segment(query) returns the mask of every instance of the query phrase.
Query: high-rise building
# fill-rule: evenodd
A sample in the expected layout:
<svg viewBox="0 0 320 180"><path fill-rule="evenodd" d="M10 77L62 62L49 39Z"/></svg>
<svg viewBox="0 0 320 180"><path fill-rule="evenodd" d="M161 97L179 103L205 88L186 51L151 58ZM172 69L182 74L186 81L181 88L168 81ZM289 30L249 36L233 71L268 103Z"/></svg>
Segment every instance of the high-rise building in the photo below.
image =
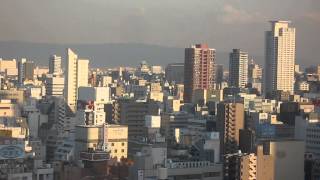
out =
<svg viewBox="0 0 320 180"><path fill-rule="evenodd" d="M223 81L223 65L221 64L216 64L215 67L215 80L216 84L221 84Z"/></svg>
<svg viewBox="0 0 320 180"><path fill-rule="evenodd" d="M24 78L24 65L27 60L24 58L22 58L22 59L18 61L18 84L21 85L23 84Z"/></svg>
<svg viewBox="0 0 320 180"><path fill-rule="evenodd" d="M62 59L61 56L53 55L51 57L50 55L49 62L49 74L61 74L62 72L61 65L62 61L61 63Z"/></svg>
<svg viewBox="0 0 320 180"><path fill-rule="evenodd" d="M261 81L262 79L262 67L259 65L253 62L255 61L251 60L251 62L248 66L248 82L251 83L255 82L255 80L257 80Z"/></svg>
<svg viewBox="0 0 320 180"><path fill-rule="evenodd" d="M89 60L82 59L78 59L78 57L69 47L67 50L66 75L65 82L65 98L67 103L69 107L72 112L75 112L78 93L78 88L80 87L84 87L88 86L88 78L89 64Z"/></svg>
<svg viewBox="0 0 320 180"><path fill-rule="evenodd" d="M272 30L266 32L266 47L265 72L265 84L264 86L265 90L265 94L268 96L272 95L276 90L285 91L293 93L294 89L294 77L295 55L295 28L289 27L290 22L286 21L271 21Z"/></svg>
<svg viewBox="0 0 320 180"><path fill-rule="evenodd" d="M225 158L226 160L224 164L224 179L244 180L256 180L256 170L257 158L255 154L253 153L250 154L238 152L238 153L231 154L227 154Z"/></svg>
<svg viewBox="0 0 320 180"><path fill-rule="evenodd" d="M26 61L24 64L24 80L29 80L33 81L34 79L34 73L35 65L33 61Z"/></svg>
<svg viewBox="0 0 320 180"><path fill-rule="evenodd" d="M173 64L169 64L166 66L165 73L166 80L169 82L173 82L173 81L177 84L182 84L184 81L184 64L182 63L171 63Z"/></svg>
<svg viewBox="0 0 320 180"><path fill-rule="evenodd" d="M246 88L248 81L248 53L246 52L244 52L239 49L232 49L234 50L230 53L229 66L229 86L232 87Z"/></svg>
<svg viewBox="0 0 320 180"><path fill-rule="evenodd" d="M27 80L34 80L34 73L35 65L33 61L28 61L24 58L23 58L19 61L18 62L18 81L19 85L23 85L24 81Z"/></svg>
<svg viewBox="0 0 320 180"><path fill-rule="evenodd" d="M236 153L238 149L239 145L240 137L240 129L244 129L244 105L240 103L228 102L222 102L218 104L217 111L218 111L217 116L217 128L220 133L221 146L222 154Z"/></svg>
<svg viewBox="0 0 320 180"><path fill-rule="evenodd" d="M210 89L214 88L215 72L214 73L215 53L215 49L209 48L207 44L197 44L185 49L185 64L184 69L185 67L184 76L184 102L191 102L194 90L199 89Z"/></svg>

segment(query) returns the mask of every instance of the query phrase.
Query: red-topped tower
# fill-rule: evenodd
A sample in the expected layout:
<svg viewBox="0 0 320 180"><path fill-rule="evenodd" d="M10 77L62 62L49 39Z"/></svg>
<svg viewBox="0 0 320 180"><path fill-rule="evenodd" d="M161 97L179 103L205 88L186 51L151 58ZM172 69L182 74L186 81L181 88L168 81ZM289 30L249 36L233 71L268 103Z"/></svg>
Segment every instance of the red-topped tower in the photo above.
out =
<svg viewBox="0 0 320 180"><path fill-rule="evenodd" d="M192 101L192 97L194 90L199 89L212 89L214 86L215 73L214 71L215 53L215 49L209 48L207 44L197 44L185 49L185 64L184 69L185 67L184 78L184 101L188 103Z"/></svg>

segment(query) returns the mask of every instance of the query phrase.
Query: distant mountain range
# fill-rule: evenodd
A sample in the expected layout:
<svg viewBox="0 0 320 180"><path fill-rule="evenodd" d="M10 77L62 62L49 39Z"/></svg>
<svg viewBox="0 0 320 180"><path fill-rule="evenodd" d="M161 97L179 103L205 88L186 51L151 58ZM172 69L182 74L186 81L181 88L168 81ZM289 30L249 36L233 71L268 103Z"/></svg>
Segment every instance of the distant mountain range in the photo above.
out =
<svg viewBox="0 0 320 180"><path fill-rule="evenodd" d="M19 59L22 58L26 58L34 61L40 65L48 65L48 59L51 54L61 55L64 60L67 52L65 52L66 48L72 48L77 53L80 58L89 58L91 67L104 67L127 66L137 66L139 62L144 60L153 65L160 65L165 66L170 63L184 62L184 48L168 47L156 45L127 43L89 44L53 44L41 43L19 42L0 42L0 58L6 59L13 58ZM217 51L217 63L222 64L227 68L229 56L227 52L221 52ZM258 60L259 64L263 61Z"/></svg>

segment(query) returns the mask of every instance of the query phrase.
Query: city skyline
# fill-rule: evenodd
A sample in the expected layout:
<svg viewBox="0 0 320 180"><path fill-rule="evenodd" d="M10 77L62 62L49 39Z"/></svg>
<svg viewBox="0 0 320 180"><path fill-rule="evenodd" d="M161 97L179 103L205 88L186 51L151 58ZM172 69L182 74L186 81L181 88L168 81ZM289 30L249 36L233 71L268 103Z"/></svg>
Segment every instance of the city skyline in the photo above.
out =
<svg viewBox="0 0 320 180"><path fill-rule="evenodd" d="M319 0L272 0L268 1L244 0L192 0L165 0L161 1L141 0L56 0L36 0L24 3L17 0L5 1L0 5L0 22L2 29L0 33L0 180L78 180L83 179L106 180L187 180L313 180L320 179L320 63L317 49L320 45L320 37L317 30L320 26Z"/></svg>
<svg viewBox="0 0 320 180"><path fill-rule="evenodd" d="M15 1L4 1L0 14L0 21L4 27L0 36L0 42L9 42L16 41L37 43L72 44L129 43L138 43L183 48L187 45L203 42L214 48L219 52L228 52L234 48L240 48L255 56L263 56L264 48L264 31L270 28L266 21L280 19L291 20L297 29L297 41L299 45L297 49L297 59L301 62L313 63L319 60L315 51L319 45L319 37L314 35L319 31L319 24L320 16L317 10L320 6L319 2L315 0L300 1L296 0L286 0L279 2L270 1L266 2L248 1L205 1L200 4L195 1L179 1L159 3L142 0L137 2L119 3L115 1L104 1L100 0L90 1L81 0L76 3L71 0L65 1L62 5L70 11L59 13L61 1L34 1L26 3L14 0ZM23 21L6 9L15 8L24 16ZM192 7L202 10L193 14ZM86 16L80 13L85 10ZM299 13L293 9L299 8ZM117 62L112 58L110 61ZM164 17L162 12L166 12ZM247 44L248 36L250 40ZM42 62L42 58L37 59Z"/></svg>

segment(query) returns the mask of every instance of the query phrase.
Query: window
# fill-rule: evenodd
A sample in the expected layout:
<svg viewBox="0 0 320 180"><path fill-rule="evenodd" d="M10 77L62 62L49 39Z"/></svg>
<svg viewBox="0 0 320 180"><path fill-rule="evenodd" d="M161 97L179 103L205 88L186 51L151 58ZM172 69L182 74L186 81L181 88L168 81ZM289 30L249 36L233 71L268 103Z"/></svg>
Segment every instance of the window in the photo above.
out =
<svg viewBox="0 0 320 180"><path fill-rule="evenodd" d="M114 143L111 143L111 146L114 146Z"/></svg>
<svg viewBox="0 0 320 180"><path fill-rule="evenodd" d="M114 150L114 153L117 153L117 150Z"/></svg>

